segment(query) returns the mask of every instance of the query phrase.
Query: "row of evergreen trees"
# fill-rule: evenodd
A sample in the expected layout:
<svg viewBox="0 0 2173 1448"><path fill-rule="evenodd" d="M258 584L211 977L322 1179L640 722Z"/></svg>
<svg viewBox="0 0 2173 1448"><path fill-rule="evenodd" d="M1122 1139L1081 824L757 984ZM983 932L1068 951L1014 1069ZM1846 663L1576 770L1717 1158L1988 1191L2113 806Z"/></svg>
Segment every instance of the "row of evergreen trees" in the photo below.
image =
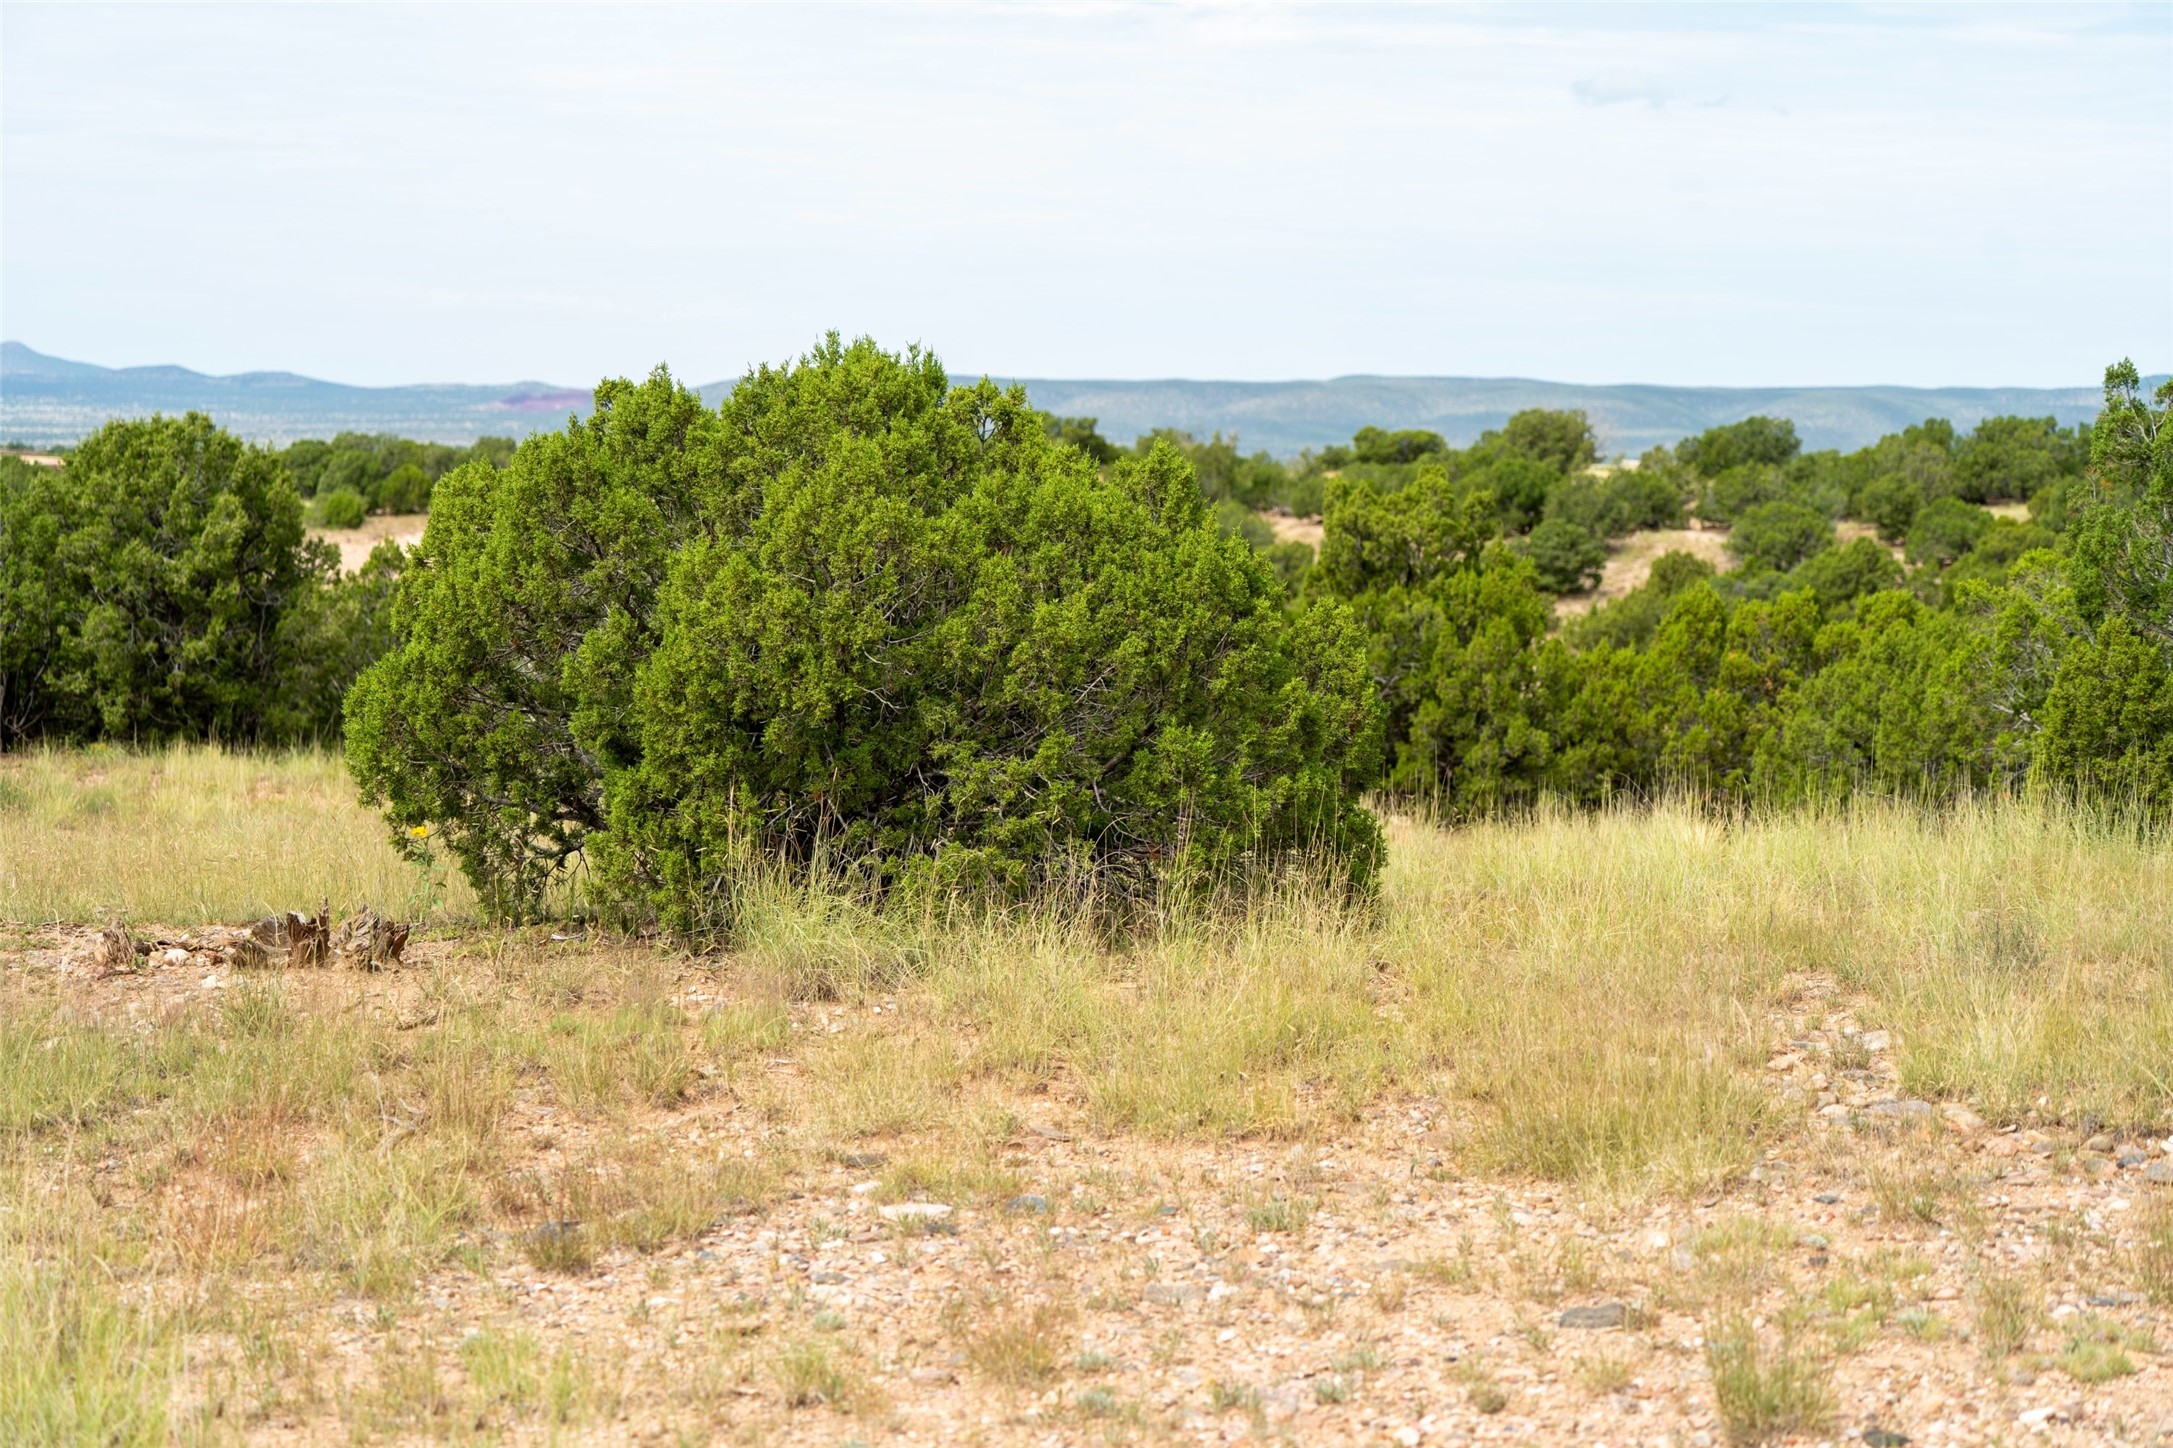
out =
<svg viewBox="0 0 2173 1448"><path fill-rule="evenodd" d="M2105 411L2086 434L2004 419L1963 437L1931 423L1854 454L1801 454L1787 425L1754 418L1614 469L1594 468L1590 430L1572 414L1525 414L1463 451L1427 433L1362 432L1348 450L1292 468L1193 466L1189 439L1151 439L1125 453L985 382L954 388L932 357L831 340L794 366L756 369L714 410L666 375L600 386L593 416L438 478L425 543L344 580L305 531L292 471L196 417L109 424L56 471L0 464L0 726L10 739L211 737L248 743L344 733L355 774L400 830L448 846L499 909L522 914L577 854L597 897L630 915L698 927L730 916L730 882L750 861L844 862L892 886L1014 893L1089 870L1107 884L1249 874L1332 857L1361 889L1377 865L1380 831L1360 800L1377 787L1467 817L1556 797L1585 803L1680 785L1721 801L1782 804L1866 790L1923 798L2034 785L2173 810L2173 452L2164 390L2150 400L2126 364L2108 371ZM1689 514L1731 522L1732 571L1671 554L1633 594L1558 627L1559 542L1681 522ZM1253 547L1222 505L1301 476L1320 489L1324 535L1316 563ZM1880 535L1837 544L1834 517L1864 518ZM1993 517L1982 503L2027 499L2029 518Z"/></svg>

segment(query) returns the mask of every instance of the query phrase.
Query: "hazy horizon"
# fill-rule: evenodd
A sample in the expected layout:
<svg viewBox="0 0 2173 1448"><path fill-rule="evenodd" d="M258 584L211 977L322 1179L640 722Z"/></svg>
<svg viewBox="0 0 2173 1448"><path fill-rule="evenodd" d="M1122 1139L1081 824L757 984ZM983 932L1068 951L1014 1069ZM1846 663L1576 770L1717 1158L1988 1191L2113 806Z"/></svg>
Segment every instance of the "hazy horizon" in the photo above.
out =
<svg viewBox="0 0 2173 1448"><path fill-rule="evenodd" d="M979 6L819 7L58 7L10 3L0 13L6 209L0 215L0 334L61 358L208 372L286 371L358 385L539 380L573 386L666 363L690 381L800 354L828 328L930 347L962 372L1073 379L1311 380L1350 376L1528 378L1592 385L2012 387L2091 385L2118 356L2160 372L2173 354L2173 8L2153 5L1858 7Z"/></svg>

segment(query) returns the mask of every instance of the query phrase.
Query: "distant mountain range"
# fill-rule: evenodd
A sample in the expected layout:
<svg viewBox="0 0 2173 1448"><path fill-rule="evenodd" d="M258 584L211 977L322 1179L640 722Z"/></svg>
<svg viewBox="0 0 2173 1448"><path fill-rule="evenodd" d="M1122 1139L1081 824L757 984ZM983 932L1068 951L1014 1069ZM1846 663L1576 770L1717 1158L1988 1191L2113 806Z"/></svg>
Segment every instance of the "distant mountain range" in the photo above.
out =
<svg viewBox="0 0 2173 1448"><path fill-rule="evenodd" d="M1756 388L1584 385L1517 379L1351 376L1319 381L1258 382L1018 379L1036 406L1060 415L1097 417L1102 434L1121 444L1157 427L1238 435L1244 448L1283 456L1347 440L1361 426L1432 429L1461 446L1525 408L1581 408L1592 419L1607 453L1632 453L1757 413L1792 418L1807 448L1857 448L1926 417L1945 417L1964 430L1988 415L2054 416L2064 425L2094 417L2102 401L2099 388L1912 388L1887 386ZM589 412L589 391L532 381L496 386L444 384L360 388L276 371L213 376L176 366L113 368L55 358L10 340L0 343L0 440L36 446L70 444L111 417L201 410L250 440L278 444L345 431L380 432L450 443L561 427L568 415ZM699 389L713 405L733 384L716 381Z"/></svg>

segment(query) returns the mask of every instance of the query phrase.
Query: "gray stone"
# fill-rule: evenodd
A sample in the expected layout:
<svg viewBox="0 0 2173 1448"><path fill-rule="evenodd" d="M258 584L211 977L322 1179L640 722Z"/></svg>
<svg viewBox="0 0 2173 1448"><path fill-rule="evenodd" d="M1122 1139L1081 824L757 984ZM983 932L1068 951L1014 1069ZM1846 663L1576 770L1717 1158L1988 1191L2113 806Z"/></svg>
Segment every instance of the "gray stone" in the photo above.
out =
<svg viewBox="0 0 2173 1448"><path fill-rule="evenodd" d="M1609 1329L1622 1327L1627 1319L1628 1311L1626 1305L1620 1302L1611 1302L1590 1306L1569 1308L1558 1317L1558 1326L1565 1328L1590 1329Z"/></svg>
<svg viewBox="0 0 2173 1448"><path fill-rule="evenodd" d="M917 1202L908 1202L884 1206L878 1209L880 1216L887 1221L904 1224L922 1224L942 1221L952 1214L952 1207L946 1204Z"/></svg>

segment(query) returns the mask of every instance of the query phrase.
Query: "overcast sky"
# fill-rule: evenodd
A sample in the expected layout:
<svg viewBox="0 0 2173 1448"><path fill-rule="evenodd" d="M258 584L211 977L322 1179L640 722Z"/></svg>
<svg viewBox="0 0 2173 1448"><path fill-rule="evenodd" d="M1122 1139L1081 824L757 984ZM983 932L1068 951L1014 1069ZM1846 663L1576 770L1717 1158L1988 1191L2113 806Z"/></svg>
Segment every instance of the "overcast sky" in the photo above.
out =
<svg viewBox="0 0 2173 1448"><path fill-rule="evenodd" d="M42 350L110 365L175 362L213 372L282 368L349 382L592 380L665 362L696 382L801 352L827 328L932 346L953 368L1018 376L1292 378L1359 372L1527 376L1585 382L2091 385L2114 357L2173 366L2173 6L1564 7L1114 5L105 7L0 5L0 332Z"/></svg>

